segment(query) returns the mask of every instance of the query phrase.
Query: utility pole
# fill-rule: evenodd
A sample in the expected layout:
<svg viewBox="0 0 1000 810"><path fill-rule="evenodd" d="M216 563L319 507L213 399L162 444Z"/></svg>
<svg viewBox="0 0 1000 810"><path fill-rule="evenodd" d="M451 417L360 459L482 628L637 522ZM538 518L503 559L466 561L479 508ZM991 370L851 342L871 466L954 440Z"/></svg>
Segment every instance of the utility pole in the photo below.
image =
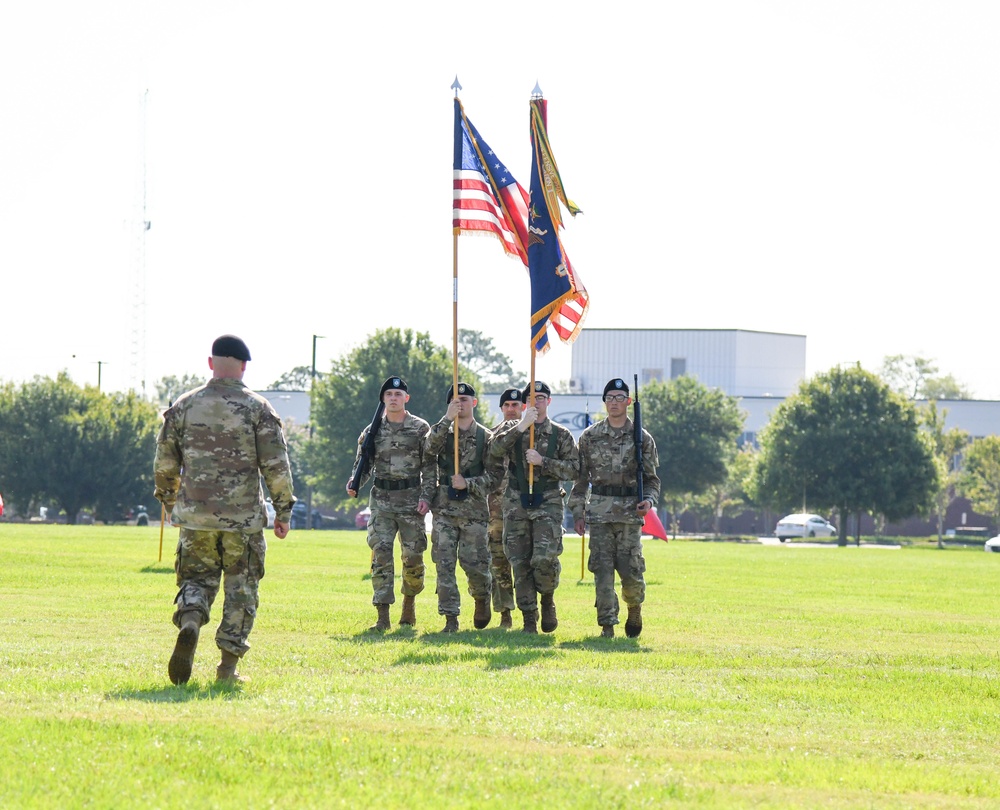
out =
<svg viewBox="0 0 1000 810"><path fill-rule="evenodd" d="M96 363L98 367L97 390L99 391L101 390L102 370L102 366L107 362L99 360Z"/></svg>
<svg viewBox="0 0 1000 810"><path fill-rule="evenodd" d="M316 377L316 347L318 339L322 339L325 337L314 334L312 336L312 357L310 387L310 405L309 428L309 440L312 440L314 432L314 424L312 416L312 395ZM307 524L310 529L315 528L313 524L312 509L312 497L313 491L311 485L307 489L307 507L308 513Z"/></svg>

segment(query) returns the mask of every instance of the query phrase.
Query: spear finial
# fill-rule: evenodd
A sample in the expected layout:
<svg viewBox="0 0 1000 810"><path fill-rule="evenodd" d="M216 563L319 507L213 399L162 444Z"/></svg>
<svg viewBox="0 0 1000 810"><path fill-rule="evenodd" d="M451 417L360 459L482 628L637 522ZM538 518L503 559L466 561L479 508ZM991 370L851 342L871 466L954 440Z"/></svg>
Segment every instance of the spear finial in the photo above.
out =
<svg viewBox="0 0 1000 810"><path fill-rule="evenodd" d="M460 83L456 73L455 79L450 88L455 90L455 97L458 98L458 92L462 89L462 85Z"/></svg>
<svg viewBox="0 0 1000 810"><path fill-rule="evenodd" d="M539 99L543 98L543 93L537 80L536 79L536 83L532 91L531 96L531 100Z"/></svg>

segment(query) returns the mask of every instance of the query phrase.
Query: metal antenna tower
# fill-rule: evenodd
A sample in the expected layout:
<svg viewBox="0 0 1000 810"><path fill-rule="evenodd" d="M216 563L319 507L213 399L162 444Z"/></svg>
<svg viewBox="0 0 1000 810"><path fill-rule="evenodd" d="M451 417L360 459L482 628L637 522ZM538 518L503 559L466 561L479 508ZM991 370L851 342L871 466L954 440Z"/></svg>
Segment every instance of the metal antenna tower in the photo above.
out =
<svg viewBox="0 0 1000 810"><path fill-rule="evenodd" d="M139 182L138 197L130 226L135 240L133 255L130 346L129 366L130 388L145 397L146 391L146 234L151 224L147 218L146 201L146 112L148 92L147 88L142 95L140 118Z"/></svg>

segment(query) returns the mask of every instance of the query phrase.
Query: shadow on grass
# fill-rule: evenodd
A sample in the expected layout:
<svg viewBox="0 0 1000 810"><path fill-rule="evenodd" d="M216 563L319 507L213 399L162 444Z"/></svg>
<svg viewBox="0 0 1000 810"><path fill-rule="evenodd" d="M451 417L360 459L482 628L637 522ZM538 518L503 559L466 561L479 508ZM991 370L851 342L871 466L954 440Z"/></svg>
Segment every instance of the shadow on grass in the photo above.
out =
<svg viewBox="0 0 1000 810"><path fill-rule="evenodd" d="M139 701L154 703L181 703L197 700L208 700L217 699L232 700L242 698L243 686L239 684L221 684L214 682L204 683L190 682L184 685L168 685L142 689L123 689L105 693L106 700Z"/></svg>
<svg viewBox="0 0 1000 810"><path fill-rule="evenodd" d="M559 649L576 650L583 650L604 653L647 653L651 651L647 648L641 647L638 639L633 639L619 635L614 638L603 638L599 636L572 641L563 642L558 645Z"/></svg>
<svg viewBox="0 0 1000 810"><path fill-rule="evenodd" d="M424 649L406 653L397 660L396 665L433 664L453 662L482 662L486 669L501 670L528 665L540 659L556 656L555 641L551 635L539 634L526 634L519 631L508 631L494 628L480 631L473 630L450 633L431 632L419 636L418 640L424 645Z"/></svg>
<svg viewBox="0 0 1000 810"><path fill-rule="evenodd" d="M174 574L175 570L172 565L168 566L162 563L157 563L145 566L140 569L140 573L167 574Z"/></svg>

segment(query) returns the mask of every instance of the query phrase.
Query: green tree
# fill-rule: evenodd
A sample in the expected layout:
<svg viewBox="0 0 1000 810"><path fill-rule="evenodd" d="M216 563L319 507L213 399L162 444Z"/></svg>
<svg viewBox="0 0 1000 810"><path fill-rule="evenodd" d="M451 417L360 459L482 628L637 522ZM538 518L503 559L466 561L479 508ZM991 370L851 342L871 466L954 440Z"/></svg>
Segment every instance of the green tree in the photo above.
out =
<svg viewBox="0 0 1000 810"><path fill-rule="evenodd" d="M802 384L797 393L784 401L760 435L761 454L753 487L755 499L775 506L808 503L813 510L838 509L841 517L839 544L847 545L847 515L864 512L884 514L890 521L926 511L937 486L937 473L929 440L919 429L915 406L871 373L858 368L834 369Z"/></svg>
<svg viewBox="0 0 1000 810"><path fill-rule="evenodd" d="M969 500L976 511L989 516L995 525L1000 525L1000 436L991 435L973 440L968 447L964 460L964 469L960 479L959 490Z"/></svg>
<svg viewBox="0 0 1000 810"><path fill-rule="evenodd" d="M202 375L186 373L179 377L174 375L165 376L155 383L156 393L156 403L161 410L169 407L181 394L205 384L208 379Z"/></svg>
<svg viewBox="0 0 1000 810"><path fill-rule="evenodd" d="M370 421L378 403L380 386L389 376L398 375L406 380L410 397L407 410L434 424L445 413L447 392L453 381L452 356L450 351L433 343L428 334L392 328L377 331L365 343L333 362L330 372L314 385L312 397L312 410L315 432L308 448L306 465L312 472L306 480L333 505L350 503L345 487L353 466L359 434ZM460 368L460 376L480 390L479 379L467 369ZM482 423L489 409L481 402L476 416Z"/></svg>
<svg viewBox="0 0 1000 810"><path fill-rule="evenodd" d="M961 452L969 440L969 433L956 428L945 431L946 409L939 410L936 402L932 400L920 414L921 423L931 440L935 464L938 474L938 485L933 497L933 509L937 520L938 548L944 548L943 535L944 516L955 495L957 486L961 476L958 460Z"/></svg>
<svg viewBox="0 0 1000 810"><path fill-rule="evenodd" d="M312 370L311 366L298 366L281 375L277 380L271 383L266 390L295 391L308 391L311 389L312 377ZM317 370L317 380L321 375Z"/></svg>
<svg viewBox="0 0 1000 810"><path fill-rule="evenodd" d="M884 357L879 375L891 389L909 399L971 399L971 393L951 375L937 376L938 368L932 359L899 354Z"/></svg>
<svg viewBox="0 0 1000 810"><path fill-rule="evenodd" d="M159 418L154 406L131 394L104 394L92 387L79 388L64 372L54 379L38 377L17 389L7 384L0 394L0 485L22 512L28 512L34 504L46 497L56 501L72 524L83 507L92 507L105 519L115 518L124 506L146 499L152 493L151 469Z"/></svg>
<svg viewBox="0 0 1000 810"><path fill-rule="evenodd" d="M747 482L752 473L756 453L752 447L748 445L739 450L734 444L726 458L727 475L723 481L709 486L704 493L694 498L695 508L702 514L708 517L711 522L713 532L717 537L721 532L721 518L734 515L744 510L751 504L747 491Z"/></svg>
<svg viewBox="0 0 1000 810"><path fill-rule="evenodd" d="M690 376L682 376L667 382L653 381L641 390L643 426L654 438L661 464L658 473L661 480L661 500L669 507L675 535L679 517L688 507L693 497L706 492L710 486L723 484L727 476L727 459L736 445L744 420L735 399L716 389L709 388Z"/></svg>
<svg viewBox="0 0 1000 810"><path fill-rule="evenodd" d="M461 361L481 382L484 386L495 388L504 388L510 385L524 385L527 381L527 375L514 370L511 359L496 349L491 338L478 331L466 329L458 329L458 355Z"/></svg>

